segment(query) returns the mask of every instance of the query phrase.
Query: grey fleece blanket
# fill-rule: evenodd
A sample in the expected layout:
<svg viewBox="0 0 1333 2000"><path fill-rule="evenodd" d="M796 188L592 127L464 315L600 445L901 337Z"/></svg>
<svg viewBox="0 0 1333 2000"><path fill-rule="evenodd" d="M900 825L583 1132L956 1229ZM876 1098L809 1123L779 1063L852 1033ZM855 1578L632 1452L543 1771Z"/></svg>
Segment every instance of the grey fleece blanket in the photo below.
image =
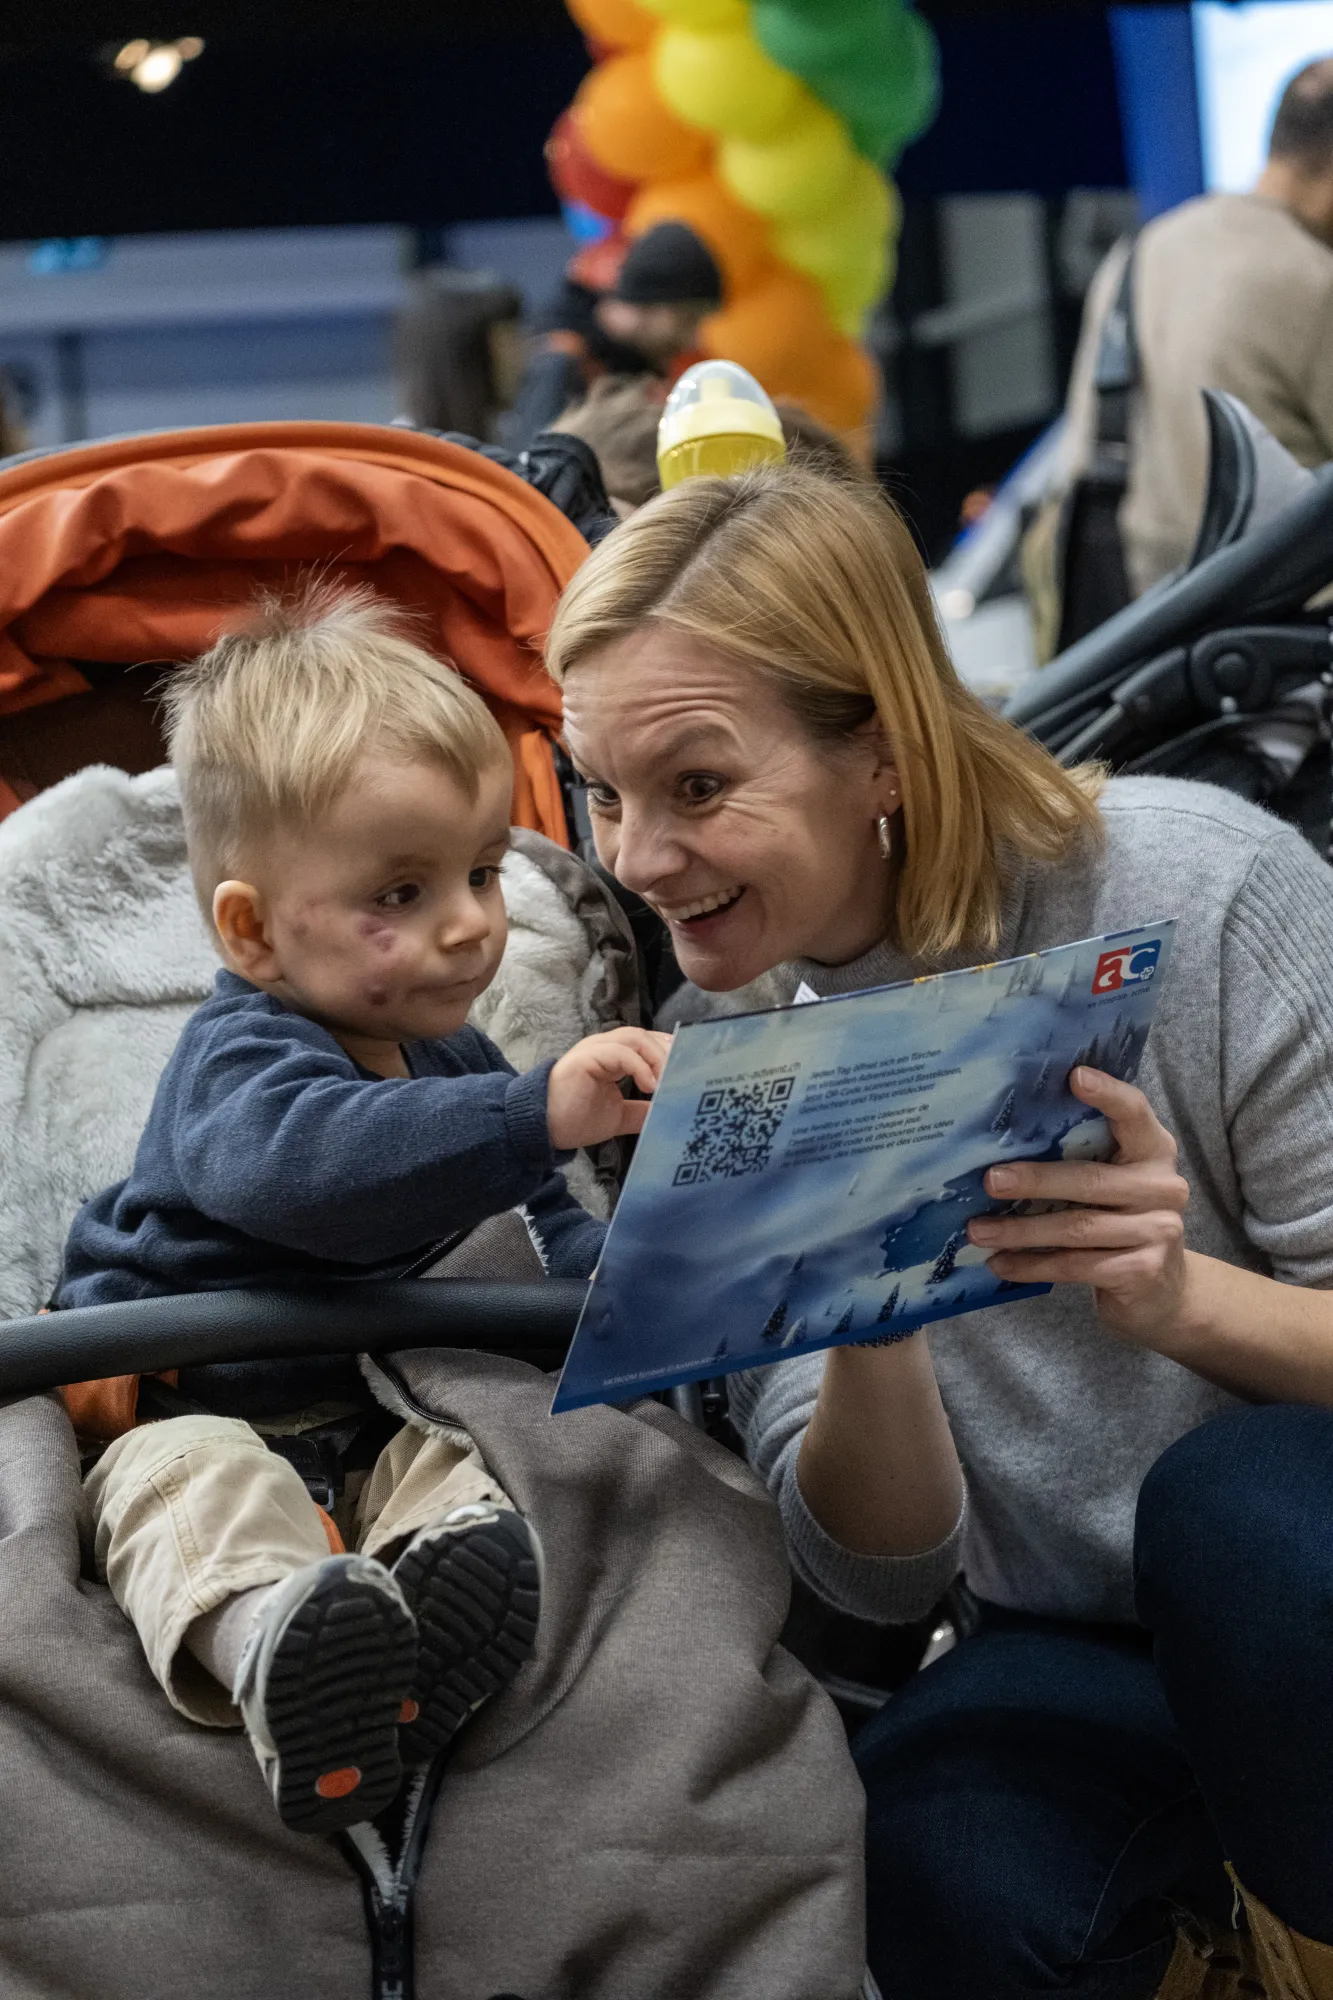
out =
<svg viewBox="0 0 1333 2000"><path fill-rule="evenodd" d="M416 1995L425 2000L856 2000L863 1979L862 1802L836 1715L824 1695L776 1642L787 1608L787 1571L777 1513L745 1466L655 1404L548 1416L550 1380L516 1361L426 1351L386 1358L375 1382L384 1400L472 1433L499 1478L540 1529L547 1561L536 1657L463 1737L436 1804L416 1899ZM130 1626L80 1567L81 1489L72 1432L56 1401L34 1397L0 1409L0 1993L21 2000L367 2000L371 1965L359 1882L337 1848L283 1830L243 1737L193 1728L171 1710L149 1676Z"/></svg>

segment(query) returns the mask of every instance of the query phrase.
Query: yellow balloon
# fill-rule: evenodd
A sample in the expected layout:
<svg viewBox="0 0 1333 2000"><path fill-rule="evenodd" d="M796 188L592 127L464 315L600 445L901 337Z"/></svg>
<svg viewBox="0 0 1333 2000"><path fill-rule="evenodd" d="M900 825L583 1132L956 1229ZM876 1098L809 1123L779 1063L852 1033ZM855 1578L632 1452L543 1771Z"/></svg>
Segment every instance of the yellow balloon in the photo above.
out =
<svg viewBox="0 0 1333 2000"><path fill-rule="evenodd" d="M800 106L805 93L798 80L768 57L749 31L705 32L673 25L658 34L653 51L653 76L662 99L684 120L727 137L764 141L778 134Z"/></svg>
<svg viewBox="0 0 1333 2000"><path fill-rule="evenodd" d="M744 0L639 0L644 9L671 24L705 32L746 29L749 24L749 10Z"/></svg>
<svg viewBox="0 0 1333 2000"><path fill-rule="evenodd" d="M840 208L838 223L850 231L854 229L869 237L878 237L889 231L896 235L901 226L901 202L895 185L867 159L857 155L854 175Z"/></svg>
<svg viewBox="0 0 1333 2000"><path fill-rule="evenodd" d="M744 205L779 223L811 221L836 209L852 180L857 160L843 123L810 97L802 111L776 138L763 142L727 138L719 148L718 171L721 179Z"/></svg>
<svg viewBox="0 0 1333 2000"><path fill-rule="evenodd" d="M858 320L885 295L891 281L891 260L887 250L881 249L862 261L859 267L851 267L821 286L833 318L841 325L849 318Z"/></svg>
<svg viewBox="0 0 1333 2000"><path fill-rule="evenodd" d="M858 157L852 182L834 212L814 221L786 223L774 232L775 247L784 261L823 282L835 280L850 267L856 268L870 255L878 255L887 241L896 238L900 224L900 205L895 188L863 158Z"/></svg>
<svg viewBox="0 0 1333 2000"><path fill-rule="evenodd" d="M834 226L831 216L827 224L823 221L779 226L773 231L773 247L783 262L805 273L822 285L836 285L849 274L861 269L881 248L883 237L850 234Z"/></svg>

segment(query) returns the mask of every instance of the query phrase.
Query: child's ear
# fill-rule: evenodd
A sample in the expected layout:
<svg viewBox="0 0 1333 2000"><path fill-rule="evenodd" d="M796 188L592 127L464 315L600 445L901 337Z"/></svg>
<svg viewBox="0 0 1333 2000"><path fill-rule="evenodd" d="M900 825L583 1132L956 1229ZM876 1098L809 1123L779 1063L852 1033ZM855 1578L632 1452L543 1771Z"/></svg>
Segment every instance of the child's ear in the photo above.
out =
<svg viewBox="0 0 1333 2000"><path fill-rule="evenodd" d="M214 923L227 961L241 976L259 983L267 983L280 976L275 954L268 936L262 895L253 885L237 880L228 880L219 884L214 892L212 910Z"/></svg>

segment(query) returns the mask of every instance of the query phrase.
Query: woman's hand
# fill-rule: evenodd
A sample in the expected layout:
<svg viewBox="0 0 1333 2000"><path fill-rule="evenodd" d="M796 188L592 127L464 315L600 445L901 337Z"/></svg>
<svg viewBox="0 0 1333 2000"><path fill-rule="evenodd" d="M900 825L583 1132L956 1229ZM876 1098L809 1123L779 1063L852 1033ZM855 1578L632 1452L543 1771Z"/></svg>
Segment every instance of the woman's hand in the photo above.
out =
<svg viewBox="0 0 1333 2000"><path fill-rule="evenodd" d="M988 1194L1007 1200L1057 1201L1074 1205L1055 1213L977 1219L969 1225L970 1240L988 1251L988 1266L999 1277L1017 1284L1076 1283L1093 1287L1098 1314L1110 1332L1131 1344L1166 1351L1184 1306L1188 1279L1183 1218L1190 1191L1176 1169L1176 1145L1139 1089L1093 1069L1080 1068L1071 1073L1070 1087L1078 1099L1106 1116L1118 1149L1112 1162L1018 1162L990 1169L984 1182Z"/></svg>
<svg viewBox="0 0 1333 2000"><path fill-rule="evenodd" d="M552 1147L558 1151L570 1151L616 1137L641 1131L650 1105L622 1096L619 1086L627 1078L649 1097L654 1092L671 1047L670 1035L633 1027L624 1027L578 1041L553 1067L548 1084L547 1119Z"/></svg>

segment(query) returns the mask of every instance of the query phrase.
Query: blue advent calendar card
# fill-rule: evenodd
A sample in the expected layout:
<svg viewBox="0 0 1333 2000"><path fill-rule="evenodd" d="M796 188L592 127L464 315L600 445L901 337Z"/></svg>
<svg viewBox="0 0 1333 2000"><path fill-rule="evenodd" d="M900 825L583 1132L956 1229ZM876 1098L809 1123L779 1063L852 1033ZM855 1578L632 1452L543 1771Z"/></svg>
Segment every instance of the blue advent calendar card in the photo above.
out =
<svg viewBox="0 0 1333 2000"><path fill-rule="evenodd" d="M905 1334L932 1321L1049 1290L999 1281L965 1234L970 1218L1009 1211L983 1191L985 1169L1008 1160L1103 1159L1112 1151L1106 1121L1070 1094L1067 1076L1079 1063L1134 1079L1169 956L1171 921L998 963L679 1029L630 1169L555 1397L554 1411L633 1396L842 1343Z"/></svg>

